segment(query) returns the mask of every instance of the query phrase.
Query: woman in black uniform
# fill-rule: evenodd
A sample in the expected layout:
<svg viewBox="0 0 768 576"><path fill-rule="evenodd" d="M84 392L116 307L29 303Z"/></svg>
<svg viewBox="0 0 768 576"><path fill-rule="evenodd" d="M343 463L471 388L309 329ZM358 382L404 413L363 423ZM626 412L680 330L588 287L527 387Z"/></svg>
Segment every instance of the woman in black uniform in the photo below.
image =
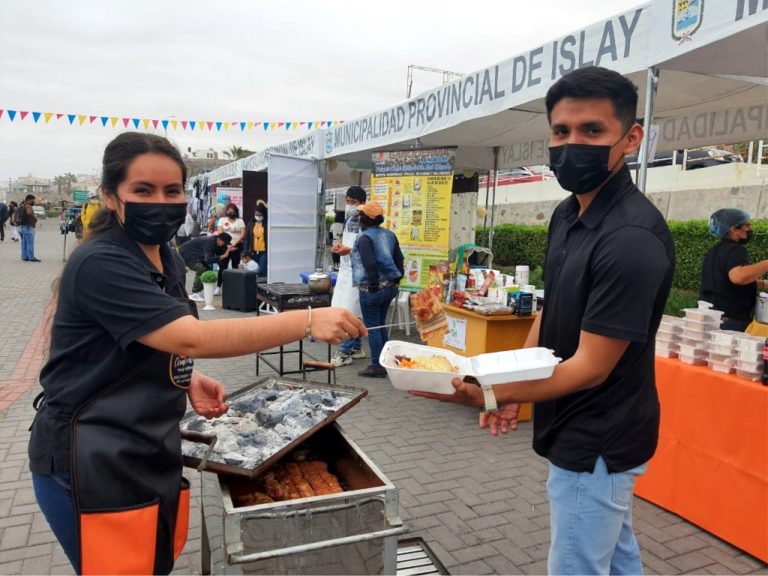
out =
<svg viewBox="0 0 768 576"><path fill-rule="evenodd" d="M126 132L113 140L104 151L102 191L106 207L93 220L89 240L71 255L60 280L57 305L52 326L50 356L39 377L45 394L33 424L29 450L33 484L41 509L78 573L112 573L157 574L170 572L186 540L190 485L182 476L179 423L189 401L196 412L211 419L227 412L222 384L193 370L193 359L244 355L311 336L334 344L367 331L360 321L343 309L331 308L290 312L271 316L200 322L185 290L185 266L176 253L166 246L185 218L185 167L177 150L164 137Z"/></svg>

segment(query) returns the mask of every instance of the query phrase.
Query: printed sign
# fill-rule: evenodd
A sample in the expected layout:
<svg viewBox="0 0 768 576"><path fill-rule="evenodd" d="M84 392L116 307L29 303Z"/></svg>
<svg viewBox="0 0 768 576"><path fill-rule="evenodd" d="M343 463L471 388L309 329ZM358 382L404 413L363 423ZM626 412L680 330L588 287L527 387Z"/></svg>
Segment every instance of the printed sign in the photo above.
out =
<svg viewBox="0 0 768 576"><path fill-rule="evenodd" d="M448 330L444 336L444 344L465 352L466 349L466 320L455 318L448 316Z"/></svg>

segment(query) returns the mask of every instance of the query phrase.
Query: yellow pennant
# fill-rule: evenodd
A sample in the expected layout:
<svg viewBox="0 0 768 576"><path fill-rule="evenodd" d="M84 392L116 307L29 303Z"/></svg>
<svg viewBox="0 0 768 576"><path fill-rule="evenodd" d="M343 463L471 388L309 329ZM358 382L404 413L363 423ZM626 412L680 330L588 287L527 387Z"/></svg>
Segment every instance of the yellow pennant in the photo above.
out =
<svg viewBox="0 0 768 576"><path fill-rule="evenodd" d="M276 126L276 122L271 122L269 126L271 132L272 131L274 130Z"/></svg>
<svg viewBox="0 0 768 576"><path fill-rule="evenodd" d="M86 115L78 115L78 120L80 125L82 126L84 122L87 117Z"/></svg>
<svg viewBox="0 0 768 576"><path fill-rule="evenodd" d="M44 113L45 124L46 123L48 123L52 117L53 115L53 113Z"/></svg>
<svg viewBox="0 0 768 576"><path fill-rule="evenodd" d="M296 130L299 124L299 122L294 122L292 126L292 130Z"/></svg>
<svg viewBox="0 0 768 576"><path fill-rule="evenodd" d="M148 129L149 123L150 123L150 119L143 119L142 122L143 125L145 130Z"/></svg>
<svg viewBox="0 0 768 576"><path fill-rule="evenodd" d="M248 131L252 131L254 124L253 122L247 122L247 129Z"/></svg>
<svg viewBox="0 0 768 576"><path fill-rule="evenodd" d="M176 130L177 128L178 121L176 120L171 120L171 124L173 129Z"/></svg>
<svg viewBox="0 0 768 576"><path fill-rule="evenodd" d="M205 126L205 122L203 121L199 121L197 125L199 130L201 131L203 130Z"/></svg>
<svg viewBox="0 0 768 576"><path fill-rule="evenodd" d="M119 119L116 117L110 117L110 122L112 127L115 127Z"/></svg>

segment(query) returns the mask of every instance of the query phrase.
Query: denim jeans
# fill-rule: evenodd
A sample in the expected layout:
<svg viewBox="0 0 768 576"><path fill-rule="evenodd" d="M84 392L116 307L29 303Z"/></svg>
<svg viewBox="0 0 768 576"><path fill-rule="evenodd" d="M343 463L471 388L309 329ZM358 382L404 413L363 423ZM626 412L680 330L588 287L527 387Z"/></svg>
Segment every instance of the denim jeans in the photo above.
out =
<svg viewBox="0 0 768 576"><path fill-rule="evenodd" d="M349 355L360 350L362 346L362 341L359 336L345 341L342 341L340 345L340 349L344 354Z"/></svg>
<svg viewBox="0 0 768 576"><path fill-rule="evenodd" d="M44 515L51 529L58 540L74 569L78 572L77 561L78 557L77 548L77 526L75 506L72 497L70 482L70 476L67 472L57 475L48 475L32 474L33 487L38 504Z"/></svg>
<svg viewBox="0 0 768 576"><path fill-rule="evenodd" d="M604 460L600 456L592 473L567 471L550 463L547 485L550 507L551 541L547 570L551 574L643 574L639 547L632 529L632 509L633 493L636 477L644 473L647 463L625 472L609 474Z"/></svg>
<svg viewBox="0 0 768 576"><path fill-rule="evenodd" d="M35 228L28 226L20 226L18 229L21 236L21 260L34 260L35 258L34 250Z"/></svg>
<svg viewBox="0 0 768 576"><path fill-rule="evenodd" d="M359 295L361 309L365 326L370 327L385 325L386 321L387 313L392 301L398 294L398 286L388 286L379 289L375 292L367 292L361 291ZM384 328L370 331L368 335L369 344L371 355L371 366L375 368L380 368L379 357L384 346L388 340L388 329Z"/></svg>

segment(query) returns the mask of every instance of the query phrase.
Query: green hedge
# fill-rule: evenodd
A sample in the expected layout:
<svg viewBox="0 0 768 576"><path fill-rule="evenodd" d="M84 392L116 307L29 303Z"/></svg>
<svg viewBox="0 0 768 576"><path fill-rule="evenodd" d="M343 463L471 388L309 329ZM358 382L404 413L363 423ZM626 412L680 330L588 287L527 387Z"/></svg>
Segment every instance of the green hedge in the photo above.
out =
<svg viewBox="0 0 768 576"><path fill-rule="evenodd" d="M682 290L699 291L702 264L707 251L718 241L708 233L706 221L694 221L678 222L668 222L676 247L676 266L672 287ZM528 264L532 268L543 265L545 255L547 230L547 226L528 226L506 224L495 227L493 245L494 267L506 267L521 264ZM754 237L747 247L753 262L763 259L768 252L768 222L764 221L753 222ZM487 246L488 232L487 228L478 228L476 234L476 244Z"/></svg>

